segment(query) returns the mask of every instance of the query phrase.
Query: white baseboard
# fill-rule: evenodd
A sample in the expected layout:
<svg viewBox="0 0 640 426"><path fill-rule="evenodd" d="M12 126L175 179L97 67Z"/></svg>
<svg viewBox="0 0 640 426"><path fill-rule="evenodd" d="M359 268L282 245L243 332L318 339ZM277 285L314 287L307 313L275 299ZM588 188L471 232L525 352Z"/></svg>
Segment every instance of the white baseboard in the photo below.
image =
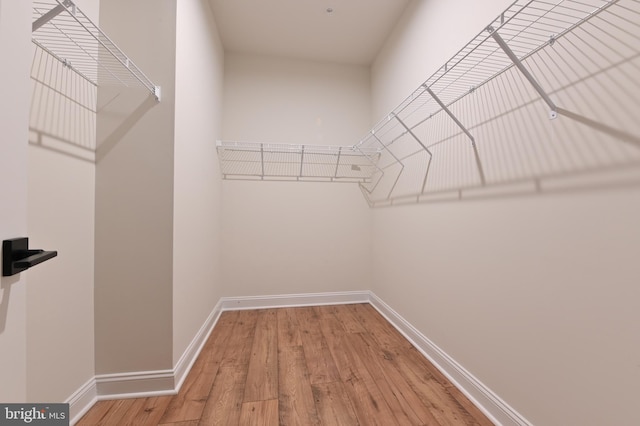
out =
<svg viewBox="0 0 640 426"><path fill-rule="evenodd" d="M231 310L276 308L306 306L315 306L341 304L364 303L369 303L369 291L350 291L346 292L315 293L299 294L275 295L236 297L224 297L219 300L223 311Z"/></svg>
<svg viewBox="0 0 640 426"><path fill-rule="evenodd" d="M379 312L452 382L464 394L497 425L508 426L532 426L529 422L447 354L379 298L372 291L353 291L345 292L257 296L241 297L224 297L220 299L205 322L172 370L167 370L103 375L99 375L88 382L69 399L72 425L98 400L132 398L168 395L176 395L222 312L232 310L273 308L361 303L369 303Z"/></svg>
<svg viewBox="0 0 640 426"><path fill-rule="evenodd" d="M69 404L69 411L70 425L73 425L94 405L97 400L97 391L95 378L91 378L64 402Z"/></svg>
<svg viewBox="0 0 640 426"><path fill-rule="evenodd" d="M374 294L371 291L369 303L382 315L403 335L475 405L493 422L497 425L508 426L532 426L527 420L452 358Z"/></svg>
<svg viewBox="0 0 640 426"><path fill-rule="evenodd" d="M206 342L222 312L222 303L219 301L214 307L212 311L177 363L174 367L175 387L176 392L178 392Z"/></svg>
<svg viewBox="0 0 640 426"><path fill-rule="evenodd" d="M97 375L95 379L96 381L98 400L137 398L146 397L168 395L176 394L174 370L158 370L156 371L145 371Z"/></svg>
<svg viewBox="0 0 640 426"><path fill-rule="evenodd" d="M95 377L97 400L123 399L170 395L174 395L178 393L189 371L196 360L206 341L222 313L221 302L218 302L190 343L172 370L147 371L99 375Z"/></svg>

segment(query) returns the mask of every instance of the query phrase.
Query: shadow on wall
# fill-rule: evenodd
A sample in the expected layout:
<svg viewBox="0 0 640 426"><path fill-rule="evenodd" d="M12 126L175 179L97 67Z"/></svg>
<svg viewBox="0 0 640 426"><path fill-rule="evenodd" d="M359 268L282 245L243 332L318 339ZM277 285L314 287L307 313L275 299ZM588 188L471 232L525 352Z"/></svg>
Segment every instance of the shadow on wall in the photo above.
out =
<svg viewBox="0 0 640 426"><path fill-rule="evenodd" d="M94 162L96 118L96 105L97 89L93 83L66 66L50 54L35 45L31 72L32 92L30 116L30 130L29 141L31 145L68 155L83 161Z"/></svg>
<svg viewBox="0 0 640 426"><path fill-rule="evenodd" d="M11 290L11 286L19 282L19 276L13 276L11 277L4 277L0 278L0 334L4 333L6 326Z"/></svg>
<svg viewBox="0 0 640 426"><path fill-rule="evenodd" d="M123 91L117 88L101 87L100 94L100 98L104 98L108 101L98 109L101 116L100 128L98 134L96 154L96 162L100 162L118 143L150 109L157 105L156 99L151 95L147 93L133 90Z"/></svg>
<svg viewBox="0 0 640 426"><path fill-rule="evenodd" d="M31 72L32 88L29 141L30 145L62 154L83 161L95 163L105 156L145 113L157 103L154 97L143 89L103 85L99 95L96 84L63 63L40 47L35 46ZM105 119L101 121L101 135L105 135L99 142L96 137L97 123L97 112Z"/></svg>
<svg viewBox="0 0 640 426"><path fill-rule="evenodd" d="M389 115L389 125L368 138L382 151L378 170L369 183L360 185L372 208L402 204L517 196L640 185L640 81L637 77L640 66L640 27L611 7L587 23L579 26L526 57L522 62L556 105L557 117L553 118L549 107L519 69L512 67L476 87L464 86L466 92L446 105L466 129L467 133L441 107L433 108L434 102L427 90L399 112L406 126ZM476 54L489 55L459 77L452 70L453 77L439 76L435 85L444 93L454 84L464 85L491 60L504 58L498 45L489 38Z"/></svg>

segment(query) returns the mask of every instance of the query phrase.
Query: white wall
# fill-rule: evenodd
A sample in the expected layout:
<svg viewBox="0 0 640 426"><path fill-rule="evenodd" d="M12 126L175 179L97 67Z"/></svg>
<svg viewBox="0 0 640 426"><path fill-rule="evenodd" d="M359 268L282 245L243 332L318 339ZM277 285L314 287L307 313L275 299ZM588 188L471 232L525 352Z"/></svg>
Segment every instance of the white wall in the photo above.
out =
<svg viewBox="0 0 640 426"><path fill-rule="evenodd" d="M356 184L293 182L244 182L223 180L223 251L222 255L224 296L237 296L355 290L366 289L370 281L370 221L366 204ZM370 122L369 72L367 68L273 58L250 56L227 53L225 60L225 85L223 111L223 139L273 143L350 145L356 143L368 129Z"/></svg>
<svg viewBox="0 0 640 426"><path fill-rule="evenodd" d="M177 2L176 55L176 119L174 154L174 216L173 245L174 249L173 280L173 360L174 366L206 319L221 296L220 280L221 272L220 258L221 232L221 180L215 148L215 140L221 136L221 108L223 87L222 82L224 53L207 0L189 0Z"/></svg>
<svg viewBox="0 0 640 426"><path fill-rule="evenodd" d="M175 112L174 97L175 78L176 2L147 0L138 2L122 1L100 2L100 26L122 50L126 52L154 83L162 86L163 101L157 104L150 93L126 93L98 112L97 133L98 140L96 174L96 211L95 304L96 374L172 369L172 331L174 135ZM107 85L99 88L99 106L112 96Z"/></svg>
<svg viewBox="0 0 640 426"><path fill-rule="evenodd" d="M5 184L0 206L0 240L27 236L27 154L29 95L29 62L31 58L30 39L31 1L22 1L0 0L0 53L3 57L12 59L3 64L3 77L0 81L0 126L2 137L0 145L0 178ZM9 277L0 277L0 376L2 384L0 388L0 400L6 402L24 402L27 396L26 379L26 301L27 285L26 273Z"/></svg>
<svg viewBox="0 0 640 426"><path fill-rule="evenodd" d="M640 417L632 401L640 392L640 327L640 269L632 254L640 252L640 228L637 223L640 206L640 191L636 184L605 189L583 184L582 190L534 196L479 198L467 201L454 201L376 209L373 213L373 291L533 424L550 425L639 424ZM486 2L480 10L472 1L459 0L447 2L413 1L373 67L372 80L375 118L383 116L430 75L509 4L505 0Z"/></svg>
<svg viewBox="0 0 640 426"><path fill-rule="evenodd" d="M94 167L92 163L51 152L31 146L29 152L29 227L30 245L36 248L59 251L57 257L29 271L28 304L28 401L64 401L68 398L94 375L93 249L94 245Z"/></svg>
<svg viewBox="0 0 640 426"><path fill-rule="evenodd" d="M30 244L34 247L58 251L58 257L29 271L28 302L28 361L27 399L31 401L65 401L94 375L94 314L93 303L94 265L95 169L93 150L95 146L95 112L96 88L40 49L36 49L31 68L32 83L30 116L28 214ZM92 19L98 21L98 0L84 0L75 3Z"/></svg>

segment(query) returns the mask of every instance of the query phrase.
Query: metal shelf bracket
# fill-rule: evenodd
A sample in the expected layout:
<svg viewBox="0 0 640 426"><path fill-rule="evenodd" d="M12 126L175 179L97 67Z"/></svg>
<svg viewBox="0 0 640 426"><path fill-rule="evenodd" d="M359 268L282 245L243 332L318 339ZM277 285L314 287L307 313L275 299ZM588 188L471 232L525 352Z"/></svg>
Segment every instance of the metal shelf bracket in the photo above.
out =
<svg viewBox="0 0 640 426"><path fill-rule="evenodd" d="M455 123L467 136L471 141L472 146L474 151L474 155L479 175L482 185L485 185L486 181L484 171L482 166L477 148L474 137L467 129L449 109L433 91L425 84L423 86L428 94L431 96L442 109ZM469 93L473 93L475 91L475 87L472 86Z"/></svg>
<svg viewBox="0 0 640 426"><path fill-rule="evenodd" d="M399 118L396 113L391 113L389 117L390 118L395 118L401 125L406 131L407 133L411 135L416 142L431 156L432 156L432 152L424 144L415 134L410 127L407 126L404 122L404 121Z"/></svg>
<svg viewBox="0 0 640 426"><path fill-rule="evenodd" d="M550 97L516 55L496 30L490 25L487 30L495 41L532 86L550 108L549 114L549 118L553 119L557 118L557 107ZM550 44L555 43L555 39L552 35L550 39Z"/></svg>
<svg viewBox="0 0 640 426"><path fill-rule="evenodd" d="M425 84L423 86L426 91L436 102L442 109L455 123L468 137L471 141L473 146L475 147L475 140L473 136L451 111L448 108L434 92ZM471 93L475 90L474 87L471 87L469 93Z"/></svg>

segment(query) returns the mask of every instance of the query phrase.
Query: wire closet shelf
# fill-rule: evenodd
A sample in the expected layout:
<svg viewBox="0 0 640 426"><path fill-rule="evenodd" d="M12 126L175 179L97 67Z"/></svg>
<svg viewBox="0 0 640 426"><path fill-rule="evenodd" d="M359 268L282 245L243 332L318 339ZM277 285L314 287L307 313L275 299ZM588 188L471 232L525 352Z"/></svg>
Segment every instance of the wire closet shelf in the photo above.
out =
<svg viewBox="0 0 640 426"><path fill-rule="evenodd" d="M340 148L370 162L367 178L358 184L371 207L404 202L418 202L447 193L460 194L464 191L528 182L538 185L541 179L578 174L640 164L640 123L635 116L640 107L640 82L636 77L640 68L640 1L634 0L517 0L432 75L354 146ZM233 157L218 145L224 178L228 179L255 176L262 178L266 170L285 166L290 158L267 155L263 145L236 143L234 149L243 153ZM300 180L305 170L302 160L295 169L292 164L286 176ZM301 159L303 148L297 145L295 162ZM324 177L331 181L331 168L327 166ZM279 145L278 153L288 150Z"/></svg>
<svg viewBox="0 0 640 426"><path fill-rule="evenodd" d="M53 56L65 65L96 86L109 86L142 87L155 96L156 100L160 101L160 87L155 85L109 37L80 10L72 0L33 0L32 42Z"/></svg>
<svg viewBox="0 0 640 426"><path fill-rule="evenodd" d="M228 178L250 180L288 180L309 181L354 182L360 183L368 182L377 169L376 164L379 158L380 151L376 149L364 148L357 148L353 146L305 145L253 143L249 142L217 141L217 150L221 165L223 178Z"/></svg>

